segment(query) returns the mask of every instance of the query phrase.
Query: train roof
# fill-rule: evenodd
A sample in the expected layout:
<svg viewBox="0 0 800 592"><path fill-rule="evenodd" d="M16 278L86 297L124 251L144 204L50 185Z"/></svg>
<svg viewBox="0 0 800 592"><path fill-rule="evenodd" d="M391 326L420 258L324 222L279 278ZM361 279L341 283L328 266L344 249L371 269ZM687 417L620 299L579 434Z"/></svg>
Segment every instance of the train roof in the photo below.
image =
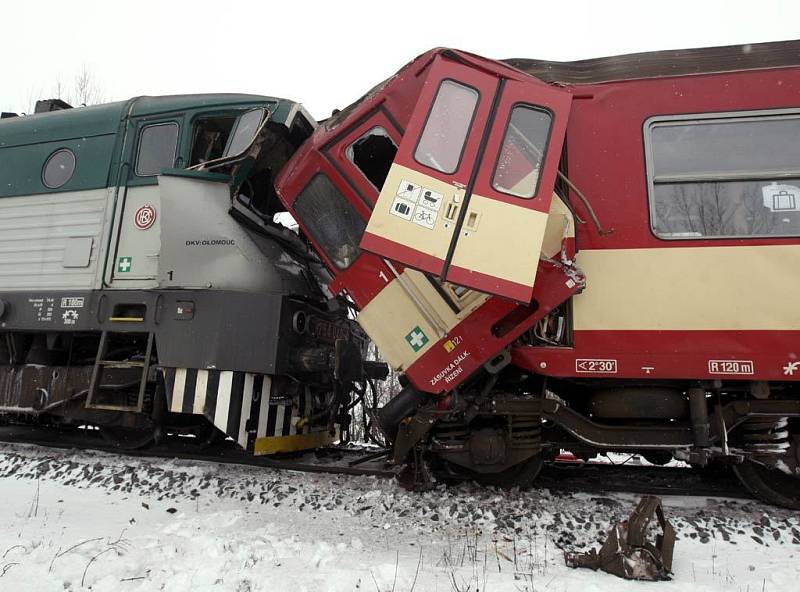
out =
<svg viewBox="0 0 800 592"><path fill-rule="evenodd" d="M589 84L650 78L707 74L800 66L800 40L770 42L691 49L683 49L647 52L565 62L518 58L500 60L511 66L549 83L562 84Z"/></svg>
<svg viewBox="0 0 800 592"><path fill-rule="evenodd" d="M274 103L273 120L283 121L297 103L283 99L260 95L219 93L158 96L142 96L123 101L10 118L0 120L0 148L33 143L40 143L78 137L88 137L117 133L120 123L129 112L133 116L147 116L189 110L223 107L235 107L260 103Z"/></svg>

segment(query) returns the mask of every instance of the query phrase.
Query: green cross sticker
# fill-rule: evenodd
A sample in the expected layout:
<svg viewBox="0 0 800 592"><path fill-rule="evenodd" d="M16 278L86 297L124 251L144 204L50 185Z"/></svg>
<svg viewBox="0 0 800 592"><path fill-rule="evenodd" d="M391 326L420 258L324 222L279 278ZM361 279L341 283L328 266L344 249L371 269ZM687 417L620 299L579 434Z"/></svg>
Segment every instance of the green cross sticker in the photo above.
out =
<svg viewBox="0 0 800 592"><path fill-rule="evenodd" d="M118 262L117 271L121 273L126 273L130 271L132 266L132 257L119 257Z"/></svg>
<svg viewBox="0 0 800 592"><path fill-rule="evenodd" d="M410 333L404 337L409 344L412 348L414 352L420 351L429 340L428 338L418 325Z"/></svg>

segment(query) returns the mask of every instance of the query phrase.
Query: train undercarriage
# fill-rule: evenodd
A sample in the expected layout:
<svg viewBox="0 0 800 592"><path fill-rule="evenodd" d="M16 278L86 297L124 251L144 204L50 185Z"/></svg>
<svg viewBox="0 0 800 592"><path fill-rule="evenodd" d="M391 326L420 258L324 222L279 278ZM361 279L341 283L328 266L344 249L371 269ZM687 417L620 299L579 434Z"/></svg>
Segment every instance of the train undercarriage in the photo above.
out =
<svg viewBox="0 0 800 592"><path fill-rule="evenodd" d="M443 399L433 400L408 387L380 412L381 426L394 443L394 462L414 461L418 480L432 475L444 481L469 479L507 487L531 485L544 462L551 461L565 449L583 461L608 452L638 453L653 464L664 465L675 459L699 468L714 463L729 465L750 492L770 503L800 509L800 395L794 383L773 384L746 382L701 382L675 381L656 383L614 380L592 381L546 379L509 365L500 375L486 374Z"/></svg>

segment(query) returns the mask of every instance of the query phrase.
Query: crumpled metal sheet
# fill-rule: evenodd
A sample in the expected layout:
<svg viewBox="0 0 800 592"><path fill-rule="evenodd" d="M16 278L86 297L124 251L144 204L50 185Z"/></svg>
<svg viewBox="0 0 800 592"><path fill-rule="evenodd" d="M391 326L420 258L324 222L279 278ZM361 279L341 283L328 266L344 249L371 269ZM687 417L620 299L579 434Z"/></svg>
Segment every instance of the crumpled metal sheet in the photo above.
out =
<svg viewBox="0 0 800 592"><path fill-rule="evenodd" d="M656 581L670 579L675 538L674 528L666 519L660 498L656 496L644 496L628 519L615 525L610 531L607 539L600 549L581 553L565 553L566 564L570 567L585 567L595 570L599 569L626 579ZM662 533L655 537L655 543L648 541L650 524L655 516Z"/></svg>

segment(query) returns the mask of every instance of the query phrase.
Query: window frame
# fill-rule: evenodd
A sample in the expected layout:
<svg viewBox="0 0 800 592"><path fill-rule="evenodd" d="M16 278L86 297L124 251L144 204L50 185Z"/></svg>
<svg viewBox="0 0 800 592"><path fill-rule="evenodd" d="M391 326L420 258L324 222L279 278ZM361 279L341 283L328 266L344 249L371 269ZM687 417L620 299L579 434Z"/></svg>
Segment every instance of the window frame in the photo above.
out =
<svg viewBox="0 0 800 592"><path fill-rule="evenodd" d="M187 167L195 166L200 163L191 164L194 155L195 135L198 129L199 124L204 120L225 118L229 117L234 120L231 130L235 127L236 121L240 112L239 110L225 109L215 111L204 111L193 114L189 120L187 126L189 132L184 139L185 145L183 148L187 155L186 159ZM223 152L229 141L226 139Z"/></svg>
<svg viewBox="0 0 800 592"><path fill-rule="evenodd" d="M552 135L553 125L555 121L555 113L551 110L543 106L521 101L517 101L511 105L507 112L505 124L502 129L502 135L498 150L489 180L489 184L492 190L502 194L516 199L531 200L537 198L541 184L541 171L544 167ZM498 168L505 143L506 138L514 111L517 107L521 107L547 114L550 119L547 135L542 152L540 167L540 173L537 177L537 181L532 195L527 197L515 194L502 190L495 186L495 178Z"/></svg>
<svg viewBox="0 0 800 592"><path fill-rule="evenodd" d="M658 233L655 227L656 218L655 205L655 184L682 183L696 183L774 180L800 178L800 165L797 170L767 171L733 171L725 173L666 175L662 176L656 181L652 131L654 128L684 125L701 125L705 123L735 120L748 121L758 121L782 119L800 119L800 108L783 108L779 109L769 109L662 115L651 116L643 122L643 136L647 197L650 233L658 240L671 241L736 240L759 239L783 239L800 237L800 232L793 234L713 235L701 236L665 236Z"/></svg>
<svg viewBox="0 0 800 592"><path fill-rule="evenodd" d="M474 126L475 120L483 98L479 89L462 81L449 77L440 80L435 94L428 110L425 120L418 133L412 154L414 161L420 165L443 175L451 176L457 173L461 169L464 153ZM459 154L459 158L453 171L446 172L419 161L417 157L417 152L431 116L440 92L443 86L446 82L450 82L462 87L469 89L475 92L477 97L462 145Z"/></svg>
<svg viewBox="0 0 800 592"><path fill-rule="evenodd" d="M330 262L331 266L339 272L343 272L351 268L360 258L364 252L360 245L360 238L355 245L357 250L357 254L348 264L343 266L339 264L329 252L330 245L326 245L320 240L318 235L312 232L309 226L297 212L297 204L307 190L319 177L323 177L331 184L341 197L343 202L347 203L350 207L352 212L362 220L364 227L361 234L362 238L366 230L367 222L352 202L348 200L344 192L342 192L333 176L326 172L318 169L308 180L297 194L292 202L289 212L309 239L317 246L326 260Z"/></svg>
<svg viewBox="0 0 800 592"><path fill-rule="evenodd" d="M383 131L382 137L387 137L395 148L395 159L399 148L399 147L386 128L379 123L375 123L355 139L344 146L344 155L347 160L359 173L367 182L372 187L379 193L382 187L377 187L367 176L365 172L361 168L354 160L354 148L355 144L363 139L368 138L374 130L379 129Z"/></svg>
<svg viewBox="0 0 800 592"><path fill-rule="evenodd" d="M176 121L171 120L169 121L162 121L150 123L143 122L138 133L136 155L133 168L134 176L141 178L150 178L155 177L161 174L160 172L148 174L143 174L139 172L139 166L143 142L142 141L145 131L150 128L165 126L174 126L177 130L175 138L175 148L173 152L172 165L174 168L180 146L180 139L181 125Z"/></svg>

